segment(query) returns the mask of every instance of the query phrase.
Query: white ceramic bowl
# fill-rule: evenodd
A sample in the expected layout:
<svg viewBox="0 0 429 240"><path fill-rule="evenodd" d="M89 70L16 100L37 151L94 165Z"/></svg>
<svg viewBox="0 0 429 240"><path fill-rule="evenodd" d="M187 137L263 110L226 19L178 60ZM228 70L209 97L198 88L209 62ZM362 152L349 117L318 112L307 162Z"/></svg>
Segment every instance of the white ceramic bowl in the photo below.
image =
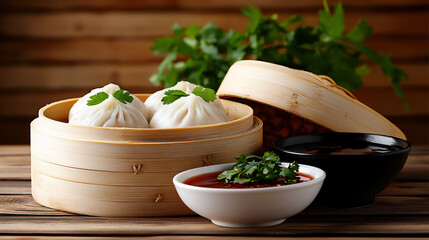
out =
<svg viewBox="0 0 429 240"><path fill-rule="evenodd" d="M314 179L307 182L276 187L245 189L227 189L198 187L182 183L192 177L207 173L232 169L234 163L229 163L191 169L177 174L173 179L176 190L182 200L191 210L200 215L211 220L216 225L228 227L263 227L276 225L282 223L287 218L297 214L305 209L315 198L320 190L326 175L324 171L318 168L306 165L300 165L300 172L311 175ZM282 163L282 166L287 167L290 163Z"/></svg>

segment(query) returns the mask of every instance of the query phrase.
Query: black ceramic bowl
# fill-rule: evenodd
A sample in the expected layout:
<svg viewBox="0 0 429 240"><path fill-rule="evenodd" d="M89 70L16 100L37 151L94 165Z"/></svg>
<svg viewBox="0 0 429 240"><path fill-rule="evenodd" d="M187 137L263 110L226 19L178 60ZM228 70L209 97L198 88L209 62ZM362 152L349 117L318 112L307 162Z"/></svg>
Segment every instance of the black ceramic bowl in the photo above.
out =
<svg viewBox="0 0 429 240"><path fill-rule="evenodd" d="M393 137L373 134L357 133L325 133L323 134L317 134L303 135L278 139L274 142L273 149L280 157L282 161L289 162L296 161L300 163L315 166L324 170L327 175L325 182L317 198L315 203L320 206L341 208L365 206L370 204L375 200L375 195L388 186L390 182L394 179L404 166L410 150L410 145L407 141Z"/></svg>

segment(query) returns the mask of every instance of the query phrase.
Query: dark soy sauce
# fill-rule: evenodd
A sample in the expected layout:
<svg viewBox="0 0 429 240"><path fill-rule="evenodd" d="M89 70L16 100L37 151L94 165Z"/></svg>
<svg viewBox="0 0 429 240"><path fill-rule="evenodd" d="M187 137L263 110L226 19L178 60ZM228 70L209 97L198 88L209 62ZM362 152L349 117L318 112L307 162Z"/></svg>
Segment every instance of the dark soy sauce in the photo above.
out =
<svg viewBox="0 0 429 240"><path fill-rule="evenodd" d="M397 150L400 148L389 146L372 144L362 143L355 143L352 145L343 145L330 143L326 144L322 143L311 143L289 146L287 149L288 151L293 152L308 154L336 155L365 155L370 154L385 153Z"/></svg>

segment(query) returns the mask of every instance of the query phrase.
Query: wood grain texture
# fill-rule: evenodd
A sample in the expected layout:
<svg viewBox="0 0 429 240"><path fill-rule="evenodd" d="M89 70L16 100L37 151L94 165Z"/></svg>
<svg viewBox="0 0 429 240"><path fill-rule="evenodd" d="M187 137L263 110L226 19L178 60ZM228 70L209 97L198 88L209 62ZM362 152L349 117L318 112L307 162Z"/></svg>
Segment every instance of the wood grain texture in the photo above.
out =
<svg viewBox="0 0 429 240"><path fill-rule="evenodd" d="M59 63L94 62L128 62L126 63L135 62L159 61L163 58L156 56L150 51L150 47L153 43L153 39L140 39L136 40L132 39L118 40L114 39L104 40L106 39L95 40L79 39L77 40L48 40L20 41L4 41L0 42L0 52L4 57L0 57L0 61L4 63L43 62Z"/></svg>
<svg viewBox="0 0 429 240"><path fill-rule="evenodd" d="M234 9L246 6L250 4L258 6L264 9L271 9L282 10L314 8L318 9L322 7L321 1L307 0L303 0L299 1L289 0L280 1L276 0L208 0L203 2L191 0L147 0L143 1L137 0L94 0L90 1L84 0L64 0L60 1L52 0L41 0L37 1L27 0L15 0L13 1L5 1L0 5L0 9L16 11L29 10L37 11L44 10L79 10L84 9L93 10L144 10L152 8L163 9L176 9L217 10ZM380 0L376 1L364 0L360 1L348 0L342 0L342 5L357 8L393 8L422 7L427 6L427 1L423 0L410 0L406 1L400 0Z"/></svg>
<svg viewBox="0 0 429 240"><path fill-rule="evenodd" d="M0 41L0 63L16 64L33 63L57 64L86 63L148 63L159 62L164 58L159 55L154 55L150 48L153 43L153 39L144 38L140 39L84 39L80 38L71 40L44 40L36 39L31 41L25 40L10 40ZM419 59L425 59L429 54L421 49L427 49L428 45L427 38L398 38L393 41L382 37L378 38L374 37L368 41L367 45L380 52L391 55L396 60Z"/></svg>
<svg viewBox="0 0 429 240"><path fill-rule="evenodd" d="M72 89L81 89L86 91L112 82L117 84L126 89L132 88L138 89L144 93L153 92L160 89L148 81L149 77L158 70L158 62L144 64L88 64L66 65L44 65L40 66L32 64L28 64L12 66L0 66L0 77L3 81L0 87L0 91L35 91L39 90L48 91L54 91ZM429 87L429 74L427 64L423 63L403 63L398 65L405 70L409 75L409 79L403 82L402 86L409 87ZM382 87L390 88L391 84L378 66L370 65L371 74L363 78L365 88Z"/></svg>
<svg viewBox="0 0 429 240"><path fill-rule="evenodd" d="M299 214L305 216L315 215L322 216L352 216L363 215L380 216L393 214L402 216L411 215L420 215L425 216L429 215L429 210L427 207L429 203L429 196L390 196L378 195L374 203L370 206L361 208L341 209L331 209L328 211L324 208L312 206ZM74 215L69 213L45 207L35 202L31 195L23 194L0 194L0 214L11 215L30 215L35 216L56 215L60 216L67 215ZM413 187L412 192L423 191L419 193L424 193L424 187L429 187L429 185L426 181L425 186L422 186L416 188L410 184L406 187ZM394 183L388 188L394 188L399 183Z"/></svg>
<svg viewBox="0 0 429 240"><path fill-rule="evenodd" d="M0 66L0 79L4 79L4 84L0 85L0 90L13 91L29 91L41 90L48 91L74 89L80 89L85 91L112 83L116 83L125 89L138 88L144 93L149 93L160 89L149 82L149 77L157 71L158 63L150 63L148 64L84 64L65 66L52 65L48 66L27 65L9 66Z"/></svg>
<svg viewBox="0 0 429 240"><path fill-rule="evenodd" d="M10 194L15 195L30 195L31 193L31 182L27 180L22 181L14 180L0 180L0 195Z"/></svg>
<svg viewBox="0 0 429 240"><path fill-rule="evenodd" d="M406 196L421 197L425 197L429 195L429 183L425 182L421 182L415 181L414 182L404 181L398 180L393 182L385 190L378 194L378 196ZM31 183L28 179L23 181L13 180L4 180L0 181L0 195L31 195Z"/></svg>
<svg viewBox="0 0 429 240"><path fill-rule="evenodd" d="M405 132L412 144L412 152L402 171L393 183L377 196L375 204L369 207L356 209L331 209L311 208L275 227L251 229L231 229L214 226L209 220L197 216L145 218L98 218L72 214L43 207L35 202L31 195L30 174L30 149L28 145L14 146L0 145L0 240L23 239L37 240L42 239L60 240L69 239L109 240L118 239L175 239L179 240L212 239L240 240L249 239L353 240L426 239L429 235L429 145L418 147L418 143L429 144L429 73L427 63L429 54L427 0L361 0L342 0L346 13L348 30L360 18L366 18L373 29L373 38L365 43L379 52L391 55L395 63L404 68L409 75L409 80L403 84L414 110L410 114L403 110L402 103L393 93L387 80L380 70L371 64L372 74L364 78L365 88L356 93L360 100L387 117ZM203 1L185 0L21 0L6 0L0 2L0 106L0 143L29 143L29 124L43 105L59 100L82 96L91 89L112 82L135 93L149 93L160 89L147 81L164 56L154 56L150 48L156 36L172 35L171 27L173 23L202 25L210 21L216 21L220 26L243 31L249 20L240 14L239 9L251 4L260 7L266 16L278 12L281 20L298 12L306 17L306 24L316 25L317 11L322 8L322 0L207 0Z"/></svg>
<svg viewBox="0 0 429 240"><path fill-rule="evenodd" d="M30 146L28 145L13 145L9 146L5 145L0 145L0 155L1 157L5 156L9 156L24 155L29 156L30 152Z"/></svg>
<svg viewBox="0 0 429 240"><path fill-rule="evenodd" d="M175 236L163 235L165 236L120 236L110 237L106 236L102 237L98 236L85 236L85 239L92 240L120 240L124 239L129 240L137 239L152 240L218 240L220 236L195 236L191 235ZM38 236L18 235L13 236L0 236L0 240L45 240L43 239L52 240L69 240L83 239L79 236ZM281 240L296 240L294 239L303 240L375 240L373 239L382 240L391 240L391 238L377 237L336 237L298 237L282 237ZM262 240L278 240L279 237L250 236L222 236L222 240L244 240L251 239ZM394 238L397 240L409 240L409 238ZM423 238L415 237L416 240L423 239L427 238Z"/></svg>
<svg viewBox="0 0 429 240"><path fill-rule="evenodd" d="M183 25L194 24L203 25L209 22L215 22L226 29L244 30L249 20L241 14L239 9L251 4L260 7L266 16L279 12L279 20L284 19L294 14L302 14L306 19L305 24L316 25L318 17L317 11L323 7L321 1L313 0L294 1L258 0L209 0L201 2L190 0L150 0L146 1L132 0L123 1L117 0L65 0L61 1L49 0L15 0L0 2L0 93L7 95L7 100L16 103L15 108L11 109L6 105L0 106L0 130L10 137L0 139L0 143L28 143L28 123L36 115L39 108L45 104L72 96L77 97L93 88L102 86L110 82L116 83L133 92L142 93L154 92L159 89L148 81L150 75L155 71L163 56L154 55L150 49L155 37L172 35L171 27L176 22ZM358 93L360 100L383 115L400 119L398 123L405 127L404 132L410 132L417 143L429 143L429 137L422 137L417 134L429 128L429 121L425 124L413 125L411 120L398 117L415 116L429 116L428 97L428 82L427 59L429 55L428 27L427 2L422 0L403 1L399 0L362 1L342 0L346 13L346 26L348 30L361 18L365 18L373 28L373 37L365 43L378 51L392 56L395 63L404 68L409 75L409 80L403 84L412 103L414 112L410 113L405 112L401 102L393 93L387 79L378 68L371 66L372 74L364 78L365 88ZM23 96L28 93L34 102ZM392 99L392 101L380 101L380 99Z"/></svg>
<svg viewBox="0 0 429 240"><path fill-rule="evenodd" d="M401 85L405 87L424 87L429 85L429 73L427 64L423 62L406 62L402 63L398 63L398 67L402 68L408 75L408 79L402 82L401 81ZM381 68L374 64L370 63L369 66L371 73L367 75L362 78L364 85L364 89L367 89L375 87L392 87L388 79L384 74L381 69Z"/></svg>
<svg viewBox="0 0 429 240"><path fill-rule="evenodd" d="M404 91L413 111L407 111L404 104L403 100L396 95L391 87L376 87L357 90L354 94L360 101L379 113L385 116L393 117L397 116L428 115L429 113L429 87L425 86L420 87L416 86L417 87L404 87Z"/></svg>
<svg viewBox="0 0 429 240"><path fill-rule="evenodd" d="M429 157L424 155L422 156L416 156L412 158L411 157L412 161L413 162L408 164L408 159L406 165L407 166L406 171L401 171L397 178L397 179L404 180L415 180L422 179L429 180Z"/></svg>
<svg viewBox="0 0 429 240"><path fill-rule="evenodd" d="M30 178L30 166L29 157L27 156L2 156L0 159L0 180L29 180Z"/></svg>
<svg viewBox="0 0 429 240"><path fill-rule="evenodd" d="M363 216L356 216L347 218L335 216L309 216L299 215L289 219L285 223L269 228L268 232L266 228L224 228L214 225L208 220L197 216L193 217L166 218L98 218L82 216L10 216L3 216L0 228L0 234L34 234L95 235L161 235L165 234L180 235L235 235L294 236L298 235L315 236L336 236L340 235L367 236L381 236L387 233L400 236L427 236L429 232L427 228L428 220L424 218L415 216L404 216L400 218L393 218L389 216L374 216L370 218Z"/></svg>
<svg viewBox="0 0 429 240"><path fill-rule="evenodd" d="M384 190L377 195L380 196L429 196L429 183L424 181L422 182L414 181L416 182L405 181L401 181L401 179L397 177L396 181L392 182L389 186L389 187ZM408 170L404 170L404 174L410 170L406 169Z"/></svg>
<svg viewBox="0 0 429 240"><path fill-rule="evenodd" d="M219 26L227 30L232 29L237 31L244 32L246 26L249 22L249 18L243 17L238 8L232 12L174 11L162 11L156 10L137 12L106 12L96 13L90 12L30 13L3 14L0 18L0 34L10 37L55 38L94 37L140 37L172 35L171 28L175 22L184 27L191 24L203 26L210 22L214 22ZM426 36L428 31L427 27L428 15L422 10L389 12L390 11L380 11L375 14L371 11L349 11L346 15L346 31L350 31L360 18L365 18L373 29L373 35L399 35ZM264 11L264 15L268 16L278 12L280 22L295 14L299 14L304 17L306 25L316 25L319 17L317 11L310 12L299 10L291 12L281 12L277 11ZM409 23L413 23L413 28L409 27ZM14 25L9 24L12 21Z"/></svg>
<svg viewBox="0 0 429 240"><path fill-rule="evenodd" d="M339 239L388 239L392 237L396 239L415 237L426 237L429 233L428 225L429 207L429 180L427 176L422 178L415 178L411 181L401 179L393 183L384 191L377 196L374 204L366 208L343 209L331 209L319 208L312 206L300 214L289 219L283 224L268 228L246 228L238 229L218 227L206 219L198 216L180 217L134 218L98 218L72 214L44 207L36 203L30 194L30 181L0 180L0 235L0 239L45 239L44 235L51 235L48 239L58 240L65 239L83 239L133 239L132 235L152 239L218 239L221 235L223 239L278 239L279 235L287 239L306 239L310 240ZM16 166L28 164L24 156L29 157L29 146L0 146L0 167ZM415 174L429 168L429 146L415 146L402 172ZM415 167L415 173L409 171ZM12 161L11 156L16 156ZM256 237L248 238L249 235Z"/></svg>
<svg viewBox="0 0 429 240"><path fill-rule="evenodd" d="M33 197L31 195L0 195L0 215L27 215L50 216L68 216L73 214L44 207L38 203L34 201Z"/></svg>
<svg viewBox="0 0 429 240"><path fill-rule="evenodd" d="M411 116L407 116L387 117L391 121L401 129L404 130L410 143L414 146L420 144L424 144L429 145L429 135L425 133L429 133L429 115L425 115L421 116L417 116L413 117Z"/></svg>
<svg viewBox="0 0 429 240"><path fill-rule="evenodd" d="M5 104L0 106L0 117L26 117L28 116L33 119L38 116L38 110L47 104L66 99L75 98L80 97L85 95L89 91L79 90L67 90L69 91L45 92L33 92L33 91L25 93L5 93L4 97L8 96L6 95L13 96L11 95L20 96L20 97L15 98L14 106L19 106L19 108L11 108Z"/></svg>

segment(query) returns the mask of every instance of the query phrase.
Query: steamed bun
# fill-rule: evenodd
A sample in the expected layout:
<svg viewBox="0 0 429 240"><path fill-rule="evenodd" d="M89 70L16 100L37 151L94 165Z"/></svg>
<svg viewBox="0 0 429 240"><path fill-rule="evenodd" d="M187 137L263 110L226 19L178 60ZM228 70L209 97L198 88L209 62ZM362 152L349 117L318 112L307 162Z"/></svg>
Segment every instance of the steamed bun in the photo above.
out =
<svg viewBox="0 0 429 240"><path fill-rule="evenodd" d="M214 103L208 103L202 98L191 93L189 96L183 97L170 104L164 106L154 114L150 122L150 128L176 128L214 124L230 121L223 108L221 109L217 107Z"/></svg>
<svg viewBox="0 0 429 240"><path fill-rule="evenodd" d="M81 98L74 104L69 113L69 124L74 125L101 127L119 127L142 128L148 128L147 116L148 118L148 112L143 102L132 94L133 101L125 104L113 97L113 93L120 89L119 85L109 84L104 87L95 89ZM109 97L97 105L88 106L87 103L91 96L92 96L100 92L105 92Z"/></svg>
<svg viewBox="0 0 429 240"><path fill-rule="evenodd" d="M161 90L158 91L154 93L146 99L145 104L148 110L149 119L151 119L155 112L159 110L163 107L163 104L161 100L164 96L164 93L169 90L180 90L188 94L192 92L198 85L196 85L186 81L179 81L175 86Z"/></svg>
<svg viewBox="0 0 429 240"><path fill-rule="evenodd" d="M169 90L180 90L188 94L192 93L192 92L198 85L185 81L179 81L175 86L161 90L158 91L154 93L146 99L145 104L145 105L148 110L148 115L149 119L151 119L155 113L165 106L163 104L161 100L165 95L164 94L164 93ZM209 104L216 106L215 107L219 108L219 110L224 111L224 107L219 99L217 99L213 102Z"/></svg>

